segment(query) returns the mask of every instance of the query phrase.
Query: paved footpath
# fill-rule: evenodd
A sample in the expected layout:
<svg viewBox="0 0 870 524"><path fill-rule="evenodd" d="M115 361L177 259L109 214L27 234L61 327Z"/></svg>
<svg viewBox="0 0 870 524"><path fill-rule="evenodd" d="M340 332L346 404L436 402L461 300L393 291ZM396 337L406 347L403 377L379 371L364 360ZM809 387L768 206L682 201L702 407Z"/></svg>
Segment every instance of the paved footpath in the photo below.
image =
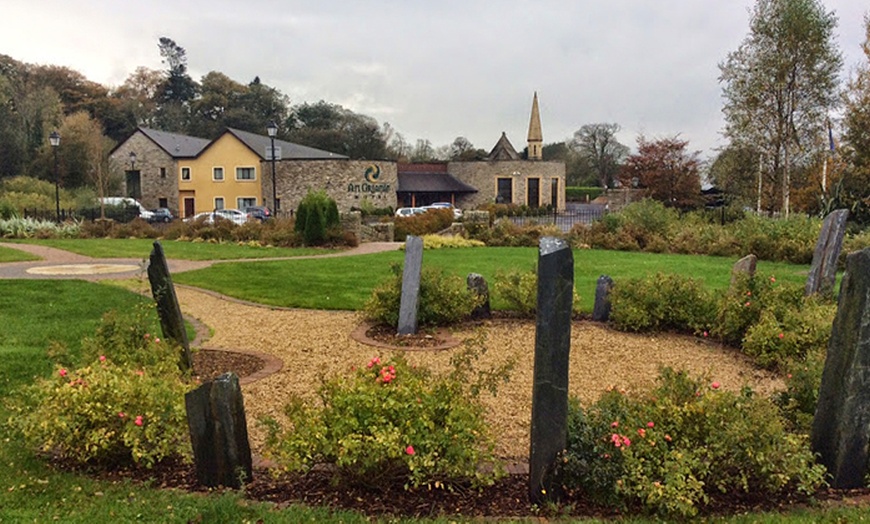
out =
<svg viewBox="0 0 870 524"><path fill-rule="evenodd" d="M20 250L38 256L42 260L0 263L0 279L80 279L89 280L133 278L141 274L147 269L147 258L137 259L109 258L97 259L54 248L38 245L0 242L0 246ZM217 263L236 262L255 262L309 258L328 258L358 255L397 250L404 244L400 242L373 242L362 244L355 248L337 253L291 257L225 260L217 261L197 261L168 259L171 274L208 267Z"/></svg>

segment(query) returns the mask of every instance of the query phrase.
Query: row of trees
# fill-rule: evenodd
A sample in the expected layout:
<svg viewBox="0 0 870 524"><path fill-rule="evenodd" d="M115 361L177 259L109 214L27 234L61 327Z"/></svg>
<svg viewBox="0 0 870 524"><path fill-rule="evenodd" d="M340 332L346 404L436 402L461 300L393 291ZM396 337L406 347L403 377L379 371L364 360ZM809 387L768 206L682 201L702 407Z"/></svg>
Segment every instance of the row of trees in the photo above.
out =
<svg viewBox="0 0 870 524"><path fill-rule="evenodd" d="M757 0L746 39L720 65L726 123L724 133L730 142L707 167L678 135L652 140L640 136L635 155L616 138L621 128L615 123L584 124L568 141L544 145L544 159L565 161L569 184L611 187L618 183L642 188L671 206L696 206L702 171L735 202L764 211L819 211L846 206L870 219L867 184L870 174L870 33L865 45L868 61L858 69L844 91L839 90L838 77L843 60L833 41L837 20L818 0ZM325 101L292 105L287 96L256 78L244 85L215 70L196 81L189 76L185 49L165 36L157 42L165 70L136 69L120 87L106 88L65 67L23 64L0 54L0 177L24 174L53 178L53 156L46 139L51 130L58 129L63 137L62 182L65 188L92 185L105 180L107 154L113 145L130 134L139 125L211 139L227 126L262 134L270 120L279 123L279 138L360 158L386 158L407 161L484 159L487 153L462 136L439 148L424 138L412 144L388 124ZM828 148L828 116L842 113L840 144L833 159Z"/></svg>

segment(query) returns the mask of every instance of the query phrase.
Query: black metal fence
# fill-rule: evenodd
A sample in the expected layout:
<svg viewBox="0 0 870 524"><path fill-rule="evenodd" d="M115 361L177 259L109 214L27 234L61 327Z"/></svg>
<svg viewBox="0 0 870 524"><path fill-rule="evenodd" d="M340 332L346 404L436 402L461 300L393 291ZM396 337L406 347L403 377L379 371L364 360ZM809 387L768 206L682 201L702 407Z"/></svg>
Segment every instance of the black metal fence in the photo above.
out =
<svg viewBox="0 0 870 524"><path fill-rule="evenodd" d="M139 209L131 206L105 206L105 218L111 219L120 222L129 222L139 216ZM85 220L93 221L101 217L99 208L91 208L89 209L60 209L60 221L64 221L68 219ZM38 220L54 221L58 218L55 210L34 209L23 208L23 218L30 218Z"/></svg>
<svg viewBox="0 0 870 524"><path fill-rule="evenodd" d="M514 223L518 225L531 225L535 224L539 225L550 224L558 226L563 231L568 231L577 223L589 224L602 217L609 211L605 205L593 204L577 204L571 203L565 209L552 211L546 214L534 216L513 216L508 218Z"/></svg>

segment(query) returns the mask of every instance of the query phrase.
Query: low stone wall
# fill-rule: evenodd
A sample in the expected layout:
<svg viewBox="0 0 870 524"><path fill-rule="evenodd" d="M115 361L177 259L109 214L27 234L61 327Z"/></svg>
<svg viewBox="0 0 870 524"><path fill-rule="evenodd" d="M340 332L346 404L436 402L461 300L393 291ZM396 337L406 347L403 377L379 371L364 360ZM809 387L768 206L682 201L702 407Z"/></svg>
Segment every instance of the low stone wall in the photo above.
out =
<svg viewBox="0 0 870 524"><path fill-rule="evenodd" d="M360 242L393 242L395 238L395 228L394 223L390 222L384 223L376 223L368 225L362 224L360 228Z"/></svg>

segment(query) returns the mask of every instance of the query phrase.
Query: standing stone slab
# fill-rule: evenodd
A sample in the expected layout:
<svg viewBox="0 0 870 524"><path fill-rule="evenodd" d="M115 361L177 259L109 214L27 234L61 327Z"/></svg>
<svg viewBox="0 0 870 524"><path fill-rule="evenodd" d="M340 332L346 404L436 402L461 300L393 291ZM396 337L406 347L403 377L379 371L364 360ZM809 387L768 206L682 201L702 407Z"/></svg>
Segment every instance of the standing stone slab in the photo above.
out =
<svg viewBox="0 0 870 524"><path fill-rule="evenodd" d="M613 285L613 279L607 275L601 275L597 281L593 311L592 316L592 321L607 322L611 311L611 305L609 296Z"/></svg>
<svg viewBox="0 0 870 524"><path fill-rule="evenodd" d="M154 241L147 271L153 297L157 305L158 314L164 338L173 340L181 346L183 352L180 356L179 365L183 372L192 368L192 357L183 318L171 278L168 265L160 241Z"/></svg>
<svg viewBox="0 0 870 524"><path fill-rule="evenodd" d="M809 296L816 293L831 294L835 285L838 258L841 252L846 223L849 213L847 209L841 209L832 212L825 218L814 250L812 262L805 289L805 295Z"/></svg>
<svg viewBox="0 0 870 524"><path fill-rule="evenodd" d="M753 254L749 254L736 262L732 267L730 285L734 286L740 276L745 275L750 279L754 277L756 273L757 261L757 257Z"/></svg>
<svg viewBox="0 0 870 524"><path fill-rule="evenodd" d="M490 298L488 289L488 285L485 279L482 275L475 273L470 273L466 278L467 287L480 301L478 305L473 309L470 316L475 320L491 318L491 309Z"/></svg>
<svg viewBox="0 0 870 524"><path fill-rule="evenodd" d="M832 487L842 489L861 487L867 470L870 435L870 248L849 255L846 260L846 272L841 285L837 311L828 348L812 430L812 450L820 455L820 462L826 466L832 478Z"/></svg>
<svg viewBox="0 0 870 524"><path fill-rule="evenodd" d="M574 273L573 254L567 243L562 240L550 237L540 239L538 268L537 315L533 381L531 425L529 496L533 504L560 498L560 493L554 470L559 453L565 450L567 439L568 391L568 374Z"/></svg>
<svg viewBox="0 0 870 524"><path fill-rule="evenodd" d="M410 235L406 238L405 247L405 258L402 281L402 286L398 324L398 334L403 335L415 334L417 330L417 313L419 301L421 274L422 268L423 242L421 237Z"/></svg>
<svg viewBox="0 0 870 524"><path fill-rule="evenodd" d="M238 378L234 373L226 373L213 380L184 395L192 446L194 453L196 473L199 484L210 487L223 486L239 489L243 482L248 482L252 477L252 459L248 436L243 400Z"/></svg>

